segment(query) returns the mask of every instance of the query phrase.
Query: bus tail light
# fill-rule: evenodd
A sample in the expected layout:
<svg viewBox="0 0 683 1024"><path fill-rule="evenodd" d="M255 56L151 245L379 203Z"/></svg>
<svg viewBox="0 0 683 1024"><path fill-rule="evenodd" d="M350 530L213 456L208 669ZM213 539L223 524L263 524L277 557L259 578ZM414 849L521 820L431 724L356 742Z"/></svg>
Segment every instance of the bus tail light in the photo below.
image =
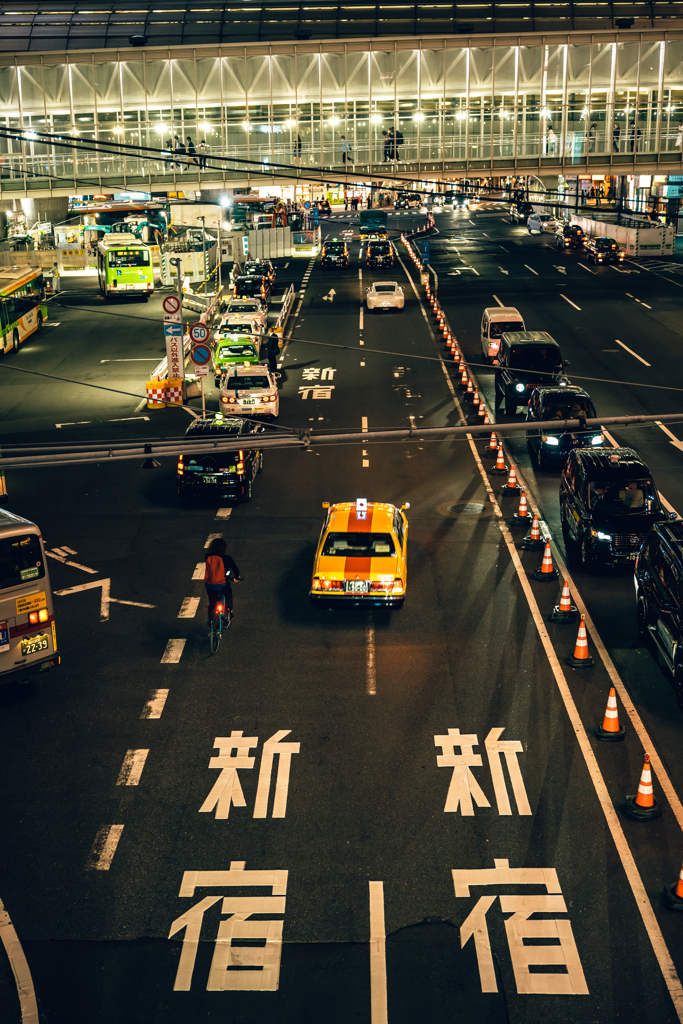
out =
<svg viewBox="0 0 683 1024"><path fill-rule="evenodd" d="M39 609L38 616L38 622L47 622L49 617L49 613L47 608Z"/></svg>

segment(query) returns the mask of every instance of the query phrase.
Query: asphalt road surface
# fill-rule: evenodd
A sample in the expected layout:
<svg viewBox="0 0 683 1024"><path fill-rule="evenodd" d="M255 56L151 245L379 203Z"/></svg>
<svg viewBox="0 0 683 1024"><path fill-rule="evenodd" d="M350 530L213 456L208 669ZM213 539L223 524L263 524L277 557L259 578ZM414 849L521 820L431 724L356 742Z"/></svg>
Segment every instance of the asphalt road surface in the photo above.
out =
<svg viewBox="0 0 683 1024"><path fill-rule="evenodd" d="M681 717L668 678L637 637L632 580L617 573L572 575L588 614L593 669L568 668L578 627L548 622L559 586L533 580L541 555L519 549L523 533L504 524L516 506L481 456L484 442L424 441L345 444L309 452L268 452L250 503L231 507L210 496L190 505L176 496L174 459L148 470L137 463L8 471L9 509L39 523L49 550L70 548L72 565L51 557L57 627L62 666L33 684L0 689L0 759L3 783L0 897L20 945L1 926L0 1019L19 1023L34 994L42 1024L237 1022L412 1024L417 1020L579 1024L683 1020L683 916L666 910L661 890L677 878L683 852ZM681 279L640 267L581 269L583 260L504 222L506 206L491 201L466 213L438 212L430 247L442 304L469 360L478 363L481 310L499 300L521 309L528 327L550 331L603 415L679 409ZM356 220L336 214L322 229L331 236L350 231L351 267L323 273L319 260L278 260L278 293L292 281L300 292L282 356L281 424L301 429L356 430L463 423L453 368L422 304L418 276L399 242L394 270L377 274L360 259ZM181 436L191 418L185 409L148 411L142 402L146 375L163 354L160 293L146 305L106 306L89 280L75 277L50 305L51 326L0 365L0 426L4 445ZM409 505L408 597L401 611L312 608L307 593L325 502L360 498ZM215 656L209 652L203 582L197 573L208 539L223 534L244 578L235 588L236 617ZM682 511L681 451L655 426L615 436L639 448L671 506ZM556 472L533 472L522 440L508 445L561 551ZM621 812L625 796L637 788L645 749L653 755L655 793L665 812L653 822L635 823ZM394 278L406 293L405 311L370 315L361 304L368 284ZM602 745L593 736L615 682L626 740ZM391 216L395 238L425 214ZM23 954L30 975L19 998L13 976ZM492 408L492 374L473 366Z"/></svg>

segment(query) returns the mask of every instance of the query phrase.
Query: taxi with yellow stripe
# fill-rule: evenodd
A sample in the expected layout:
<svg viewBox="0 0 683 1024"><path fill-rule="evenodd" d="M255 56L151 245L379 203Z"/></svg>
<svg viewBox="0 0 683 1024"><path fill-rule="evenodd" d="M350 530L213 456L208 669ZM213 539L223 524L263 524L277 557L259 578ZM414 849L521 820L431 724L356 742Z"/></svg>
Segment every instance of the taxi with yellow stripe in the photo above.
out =
<svg viewBox="0 0 683 1024"><path fill-rule="evenodd" d="M316 551L310 595L313 604L329 605L333 604L357 606L374 605L398 608L403 607L407 581L407 546L408 524L405 512L411 506L407 503L398 508L390 504L357 499L357 501L333 504L322 503L327 512Z"/></svg>

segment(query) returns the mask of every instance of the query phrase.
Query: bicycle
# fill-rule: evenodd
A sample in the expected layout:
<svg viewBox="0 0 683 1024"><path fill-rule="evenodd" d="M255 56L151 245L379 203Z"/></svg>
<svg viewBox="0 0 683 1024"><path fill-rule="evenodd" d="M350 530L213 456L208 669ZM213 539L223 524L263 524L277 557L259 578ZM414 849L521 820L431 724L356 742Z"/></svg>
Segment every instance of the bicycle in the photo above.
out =
<svg viewBox="0 0 683 1024"><path fill-rule="evenodd" d="M212 654L216 653L220 644L224 623L226 628L229 627L232 616L228 608L226 610L224 595L220 595L213 606L211 614L209 638L210 638L210 649Z"/></svg>

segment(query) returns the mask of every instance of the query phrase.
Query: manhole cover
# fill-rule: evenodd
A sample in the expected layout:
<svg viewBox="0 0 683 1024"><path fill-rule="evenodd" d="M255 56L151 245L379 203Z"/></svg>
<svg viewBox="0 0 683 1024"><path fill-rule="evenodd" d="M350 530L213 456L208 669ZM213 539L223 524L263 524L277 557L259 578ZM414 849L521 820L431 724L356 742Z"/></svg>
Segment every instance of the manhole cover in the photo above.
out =
<svg viewBox="0 0 683 1024"><path fill-rule="evenodd" d="M492 510L490 504L479 502L458 502L453 504L445 503L437 506L436 510L443 516L454 518L472 518L490 515Z"/></svg>

